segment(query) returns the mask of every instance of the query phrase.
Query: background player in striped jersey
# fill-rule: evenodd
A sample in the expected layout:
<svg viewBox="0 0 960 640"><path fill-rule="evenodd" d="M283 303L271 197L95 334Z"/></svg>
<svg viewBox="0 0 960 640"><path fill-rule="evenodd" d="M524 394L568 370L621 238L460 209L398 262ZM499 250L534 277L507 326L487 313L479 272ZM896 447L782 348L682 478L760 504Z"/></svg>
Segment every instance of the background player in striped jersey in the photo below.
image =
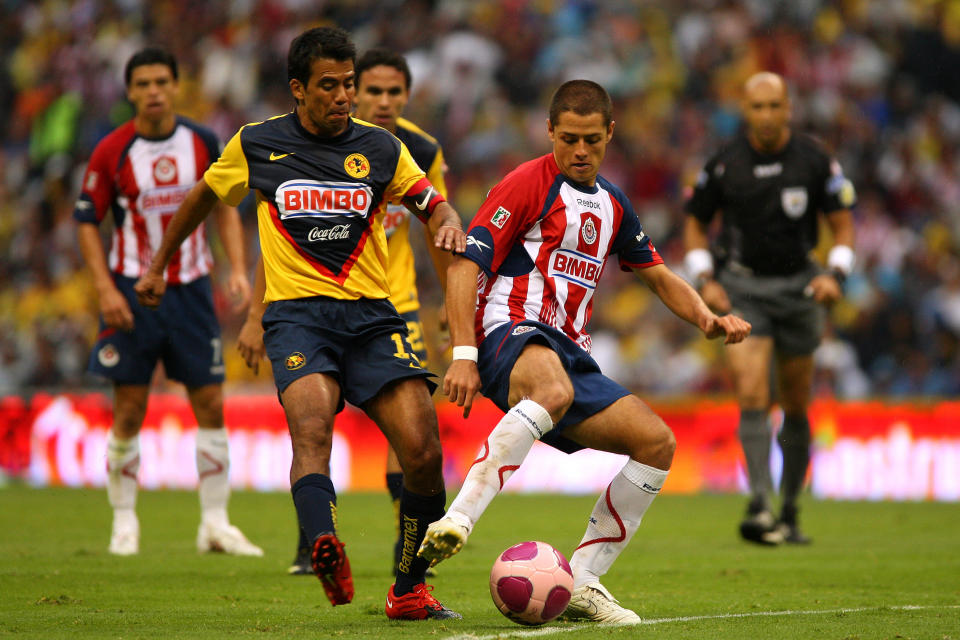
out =
<svg viewBox="0 0 960 640"><path fill-rule="evenodd" d="M171 292L159 310L139 306L132 285L146 270L167 225L180 202L219 153L219 143L209 131L174 113L178 85L176 60L168 51L144 49L130 58L125 69L126 94L136 110L134 118L105 137L92 153L75 211L79 244L98 291L101 316L100 332L90 360L89 370L114 380L114 420L107 440L108 497L114 513L109 552L126 556L139 552L139 525L135 510L140 459L138 434L146 412L149 386L158 359L163 361L167 377L184 383L198 424L196 456L202 516L196 544L200 551L216 550L241 555L263 555L228 519L229 473L228 443L223 422L222 382L224 375L219 324L214 312L209 274L213 261L202 225L176 249L164 276ZM241 224L235 208L223 206L216 211L220 234L231 268L228 288L239 308L247 304L251 290L245 272ZM106 258L98 224L112 211L114 226L111 250Z"/></svg>
<svg viewBox="0 0 960 640"><path fill-rule="evenodd" d="M732 311L752 323L755 332L746 342L726 349L740 409L739 436L745 457L751 496L739 532L744 539L761 544L804 543L811 541L799 530L797 500L803 487L809 463L810 427L807 415L813 380L813 355L823 331L824 306L842 297L841 284L854 265L852 208L856 192L839 165L814 138L790 132L790 99L782 77L762 71L747 80L741 107L746 125L744 133L708 160L685 207L686 268L710 306L719 312ZM770 439L770 376L772 356L775 360L783 422L777 437L783 456L781 517L775 518L771 512ZM808 255L817 244L820 213L832 231L834 244L828 256L826 273ZM721 259L715 275L707 228L719 210L722 214L721 231L713 249Z"/></svg>
<svg viewBox="0 0 960 640"><path fill-rule="evenodd" d="M305 31L292 41L288 56L289 87L296 102L295 111L242 127L178 209L147 272L135 286L141 302L157 306L166 288L161 274L178 243L204 219L219 198L235 205L253 189L256 196L263 269L254 288L269 305L263 316L264 340L292 439L291 491L301 528L312 543L311 563L332 605L349 604L355 593L350 565L337 531L337 497L329 472L334 417L347 400L367 412L397 451L405 476L400 512L404 525L404 546L394 583L387 592L385 612L390 619L460 618L436 599L424 579L428 563L415 555L429 524L443 515L445 496L437 418L430 394L435 385L410 348L406 325L390 302L382 214L388 201L401 201L431 228L435 245L449 251L464 251L467 242L457 213L428 181L403 143L383 129L349 117L354 97L354 45L341 28L318 28Z"/></svg>
<svg viewBox="0 0 960 640"><path fill-rule="evenodd" d="M538 439L568 453L587 447L630 456L596 504L581 542L571 559L575 589L566 615L610 624L637 624L638 614L619 605L600 580L628 543L668 474L676 443L671 430L639 398L603 375L590 354L590 338L585 329L591 314L592 297L608 255L617 253L621 269L634 271L675 314L700 328L709 339L725 335L727 343L739 342L750 332L750 324L732 315L717 317L685 281L665 266L622 191L597 174L614 129L610 98L600 85L583 79L562 84L552 98L547 126L554 152L520 165L491 190L469 228L467 250L450 268L447 300L454 359L443 382L445 393L468 413L478 388L507 413L491 433L445 517L431 525L419 553L435 563L459 551L484 510Z"/></svg>
<svg viewBox="0 0 960 640"><path fill-rule="evenodd" d="M411 74L404 56L386 49L376 48L368 51L356 62L356 116L360 119L381 126L395 135L406 145L415 161L426 173L427 178L442 196L448 196L444 178L445 164L441 147L435 139L411 122L401 117L410 95ZM388 256L387 276L390 286L390 300L407 325L411 348L424 367L428 366L423 327L419 314L420 305L416 281L416 270L410 236L412 214L404 205L389 203L383 216L383 226L387 238ZM394 548L393 566L395 571L400 559L403 545L402 526L399 517L403 478L401 467L395 451L388 445L385 479L397 519L397 538ZM243 354L258 359L263 355L261 318L266 305L254 303L251 307L238 346ZM441 290L445 289L446 271L451 261L451 254L435 247L428 228L420 224L426 237L426 245L439 277ZM312 574L309 543L300 529L296 557L288 572L294 575ZM427 575L433 575L434 571L429 569Z"/></svg>

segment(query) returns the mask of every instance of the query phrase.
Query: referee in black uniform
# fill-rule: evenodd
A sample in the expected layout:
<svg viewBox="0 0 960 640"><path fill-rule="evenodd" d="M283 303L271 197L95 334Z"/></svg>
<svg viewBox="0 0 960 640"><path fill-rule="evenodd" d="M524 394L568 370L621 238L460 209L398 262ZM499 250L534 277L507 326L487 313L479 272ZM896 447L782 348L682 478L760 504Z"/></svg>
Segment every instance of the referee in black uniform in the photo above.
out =
<svg viewBox="0 0 960 640"><path fill-rule="evenodd" d="M854 265L852 207L855 201L855 190L838 163L813 138L790 131L791 105L784 80L774 73L764 72L752 76L745 84L742 108L746 131L710 159L698 177L692 196L685 204L685 267L707 304L718 313L734 312L753 324L753 332L743 343L726 346L740 409L739 435L747 464L751 497L740 532L744 539L761 544L809 543L797 524L797 498L803 486L809 462L810 427L807 415L813 376L813 353L820 341L824 320L823 307L842 297L842 283ZM770 356L775 356L779 401L785 417L777 439L783 453L782 505L779 519L771 511L770 432L767 419L770 406ZM818 214L824 214L834 239L825 270L808 256L818 242ZM722 213L720 232L711 254L707 227L718 211Z"/></svg>

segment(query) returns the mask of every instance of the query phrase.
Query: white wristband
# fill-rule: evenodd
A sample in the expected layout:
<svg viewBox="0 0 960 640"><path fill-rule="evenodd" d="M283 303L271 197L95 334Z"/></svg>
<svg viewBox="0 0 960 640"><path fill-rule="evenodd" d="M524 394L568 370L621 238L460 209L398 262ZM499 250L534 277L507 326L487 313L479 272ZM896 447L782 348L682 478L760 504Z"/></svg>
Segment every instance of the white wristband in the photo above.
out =
<svg viewBox="0 0 960 640"><path fill-rule="evenodd" d="M838 271L847 277L852 271L855 261L855 255L853 249L846 245L834 245L828 254L827 265L829 269Z"/></svg>
<svg viewBox="0 0 960 640"><path fill-rule="evenodd" d="M470 346L454 346L452 350L452 358L454 361L459 360L469 360L474 362L478 362L478 348Z"/></svg>
<svg viewBox="0 0 960 640"><path fill-rule="evenodd" d="M687 252L684 258L684 267L691 282L695 282L705 276L710 276L713 274L714 266L711 253L707 249L701 248L696 248Z"/></svg>

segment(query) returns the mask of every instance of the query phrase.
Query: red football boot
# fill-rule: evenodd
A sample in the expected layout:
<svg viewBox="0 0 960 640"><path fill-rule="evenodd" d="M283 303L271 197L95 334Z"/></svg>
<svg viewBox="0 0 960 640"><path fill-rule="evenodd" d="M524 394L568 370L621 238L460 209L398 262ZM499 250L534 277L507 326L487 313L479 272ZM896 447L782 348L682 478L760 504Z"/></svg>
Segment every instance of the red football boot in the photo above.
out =
<svg viewBox="0 0 960 640"><path fill-rule="evenodd" d="M311 562L313 570L322 583L326 595L333 606L350 603L354 594L353 581L349 561L344 551L344 546L333 533L325 533L317 536L314 541L311 556Z"/></svg>
<svg viewBox="0 0 960 640"><path fill-rule="evenodd" d="M395 596L393 584L387 594L385 611L388 618L393 619L420 620L431 618L436 619L461 619L462 615L445 607L435 598L430 594L434 586L421 583L415 586L413 591L402 596Z"/></svg>

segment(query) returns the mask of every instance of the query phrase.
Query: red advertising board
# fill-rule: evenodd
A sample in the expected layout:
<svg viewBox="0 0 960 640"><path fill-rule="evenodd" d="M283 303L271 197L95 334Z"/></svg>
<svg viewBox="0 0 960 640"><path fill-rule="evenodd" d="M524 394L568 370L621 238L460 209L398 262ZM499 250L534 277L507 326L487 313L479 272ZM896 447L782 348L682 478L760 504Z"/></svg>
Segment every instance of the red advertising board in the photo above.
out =
<svg viewBox="0 0 960 640"><path fill-rule="evenodd" d="M815 496L840 499L915 499L960 500L960 402L924 405L819 401L810 409L814 438L810 485ZM35 485L102 486L105 479L105 442L112 415L109 399L101 393L52 397L38 395L28 402L12 397L0 399L0 465L7 475L22 476ZM653 405L677 436L678 449L664 492L741 491L746 487L737 435L738 409L729 401L697 400ZM282 409L273 395L231 396L224 407L231 445L231 481L234 487L264 490L287 490L291 450ZM196 423L185 399L177 395L153 395L141 434L141 484L147 488L187 488L196 485L194 446ZM622 456L586 451L568 456L538 442L519 471L508 481L505 490L595 493L603 489L625 460ZM349 407L337 417L331 474L338 490L381 490L387 444L377 428L360 410ZM484 440L502 414L489 401L481 400L466 421L454 405L441 401L437 406L441 438L444 448L444 471L449 487L458 485ZM772 474L779 477L779 449L773 445ZM780 418L775 411L770 418L776 427Z"/></svg>

